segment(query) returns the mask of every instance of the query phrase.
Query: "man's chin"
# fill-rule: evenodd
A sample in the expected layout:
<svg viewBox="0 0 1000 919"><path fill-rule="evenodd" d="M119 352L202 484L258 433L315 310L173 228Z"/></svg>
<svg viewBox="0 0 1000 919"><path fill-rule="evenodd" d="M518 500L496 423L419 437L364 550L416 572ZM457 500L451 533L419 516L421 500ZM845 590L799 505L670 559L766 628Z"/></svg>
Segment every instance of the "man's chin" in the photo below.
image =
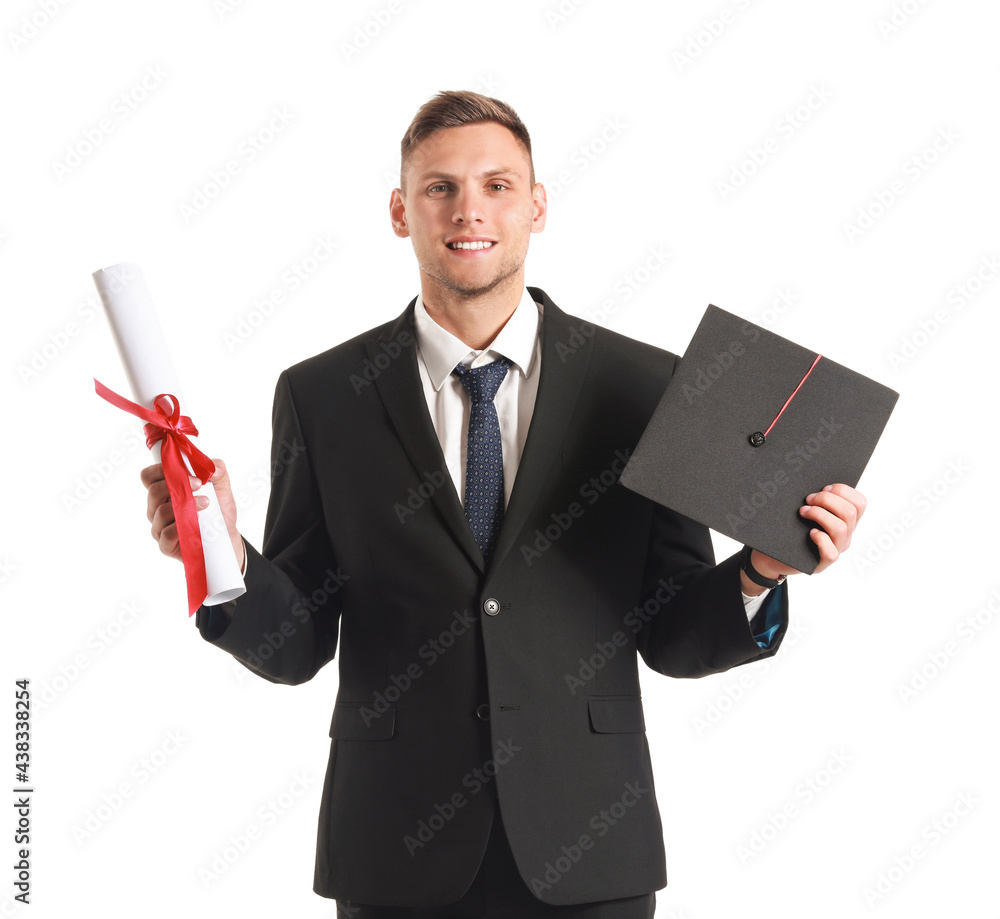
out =
<svg viewBox="0 0 1000 919"><path fill-rule="evenodd" d="M435 279L457 297L463 300L475 300L508 286L517 272L506 273L477 284L464 283L456 279L445 276Z"/></svg>

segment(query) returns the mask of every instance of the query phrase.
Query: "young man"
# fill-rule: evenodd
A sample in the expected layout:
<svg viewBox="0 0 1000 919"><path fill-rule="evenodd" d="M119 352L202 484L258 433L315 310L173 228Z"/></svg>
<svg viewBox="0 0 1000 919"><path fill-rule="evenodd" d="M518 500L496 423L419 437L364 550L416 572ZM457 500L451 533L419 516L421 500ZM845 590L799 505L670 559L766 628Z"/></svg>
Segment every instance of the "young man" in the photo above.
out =
<svg viewBox="0 0 1000 919"><path fill-rule="evenodd" d="M271 682L308 681L339 650L340 681L330 732L332 745L321 806L314 889L349 906L354 917L648 917L666 880L663 844L639 691L637 658L668 676L697 677L775 654L787 626L787 586L764 589L741 569L739 554L715 565L708 529L625 490L615 481L668 383L676 356L585 323L561 311L541 289L524 287L524 262L530 235L545 228L546 190L534 178L528 132L508 105L470 92L441 93L423 106L403 137L400 187L392 192L390 214L395 235L411 240L420 270L420 293L397 319L282 372L277 384L273 420L274 471L262 553L241 539L224 463L213 477L245 575L247 593L226 606L198 610L201 635ZM804 509L824 569L846 548L866 500L852 488L837 484L808 497ZM143 470L153 534L165 554L180 557L161 467ZM754 550L749 560L757 578L777 582L794 571Z"/></svg>

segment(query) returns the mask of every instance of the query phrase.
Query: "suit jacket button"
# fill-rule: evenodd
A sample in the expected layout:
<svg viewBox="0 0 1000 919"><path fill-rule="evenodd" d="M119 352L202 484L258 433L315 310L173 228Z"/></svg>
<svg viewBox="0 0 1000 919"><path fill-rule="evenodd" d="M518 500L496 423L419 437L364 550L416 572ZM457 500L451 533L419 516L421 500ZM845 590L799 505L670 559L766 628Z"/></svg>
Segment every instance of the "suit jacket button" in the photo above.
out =
<svg viewBox="0 0 1000 919"><path fill-rule="evenodd" d="M484 703L478 706L476 710L476 717L482 721L490 721L490 709L489 705Z"/></svg>
<svg viewBox="0 0 1000 919"><path fill-rule="evenodd" d="M483 607L484 611L487 615L494 616L498 614L500 610L500 602L494 598L489 598L484 602Z"/></svg>

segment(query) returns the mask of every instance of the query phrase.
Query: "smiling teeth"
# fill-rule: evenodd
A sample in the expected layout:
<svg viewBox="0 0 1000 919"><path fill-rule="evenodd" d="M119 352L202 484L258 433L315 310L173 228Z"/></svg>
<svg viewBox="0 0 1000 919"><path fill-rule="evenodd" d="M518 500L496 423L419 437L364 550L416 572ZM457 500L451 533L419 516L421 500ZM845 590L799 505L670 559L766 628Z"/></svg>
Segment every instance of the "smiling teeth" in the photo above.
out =
<svg viewBox="0 0 1000 919"><path fill-rule="evenodd" d="M476 241L478 242L454 242L448 244L449 248L454 249L482 249L491 247L494 243L490 242Z"/></svg>

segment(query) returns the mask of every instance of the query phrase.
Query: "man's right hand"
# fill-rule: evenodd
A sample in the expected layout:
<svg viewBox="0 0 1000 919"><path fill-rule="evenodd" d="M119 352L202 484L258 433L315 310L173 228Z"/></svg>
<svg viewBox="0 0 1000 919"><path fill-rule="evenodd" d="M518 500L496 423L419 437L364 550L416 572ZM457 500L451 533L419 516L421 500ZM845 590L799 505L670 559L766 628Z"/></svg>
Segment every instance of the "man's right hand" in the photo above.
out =
<svg viewBox="0 0 1000 919"><path fill-rule="evenodd" d="M151 534L158 543L161 553L181 561L181 555L174 513L161 463L145 467L140 473L141 479L147 490L147 517L151 524ZM217 470L211 479L229 532L241 571L245 568L245 549L242 538L236 527L237 513L225 464L221 459L212 458ZM195 502L199 512L209 505L208 497L197 496ZM192 491L202 486L197 479L191 478Z"/></svg>

